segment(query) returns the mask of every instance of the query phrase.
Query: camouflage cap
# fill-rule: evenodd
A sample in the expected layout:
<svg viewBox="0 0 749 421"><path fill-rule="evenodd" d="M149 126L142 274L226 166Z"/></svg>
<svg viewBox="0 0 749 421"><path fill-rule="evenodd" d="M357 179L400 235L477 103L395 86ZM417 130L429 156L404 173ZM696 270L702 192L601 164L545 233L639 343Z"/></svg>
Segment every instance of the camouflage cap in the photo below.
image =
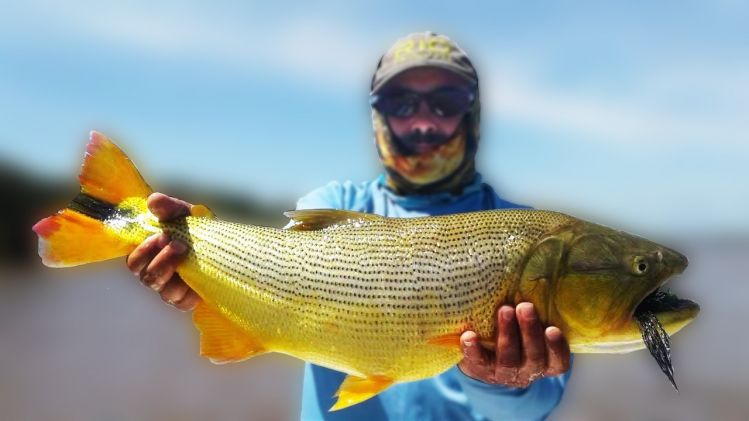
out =
<svg viewBox="0 0 749 421"><path fill-rule="evenodd" d="M371 92L375 93L394 77L404 71L419 67L438 67L451 71L463 77L472 84L478 84L478 77L475 69L465 52L454 42L447 37L428 31L410 34L400 39L381 57L371 83Z"/></svg>

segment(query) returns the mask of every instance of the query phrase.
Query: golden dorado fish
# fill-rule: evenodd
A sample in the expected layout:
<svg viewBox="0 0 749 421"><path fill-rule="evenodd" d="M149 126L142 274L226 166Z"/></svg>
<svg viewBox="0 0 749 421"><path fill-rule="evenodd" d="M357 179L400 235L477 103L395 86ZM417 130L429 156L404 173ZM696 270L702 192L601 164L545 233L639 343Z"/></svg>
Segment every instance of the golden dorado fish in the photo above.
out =
<svg viewBox="0 0 749 421"><path fill-rule="evenodd" d="M82 190L66 209L37 223L33 228L39 237L39 253L47 267L73 266L127 255L146 238L161 231L190 244L190 253L176 271L203 300L193 312L193 320L200 332L200 353L217 363L235 362L268 352L279 352L349 374L338 391L333 411L361 402L396 383L424 379L443 372L463 359L458 337L468 329L475 331L484 345L491 348L496 334L495 313L499 305L533 301L542 322L561 328L574 352L628 352L645 347L635 315L638 306L672 275L682 272L688 263L683 255L647 240L555 212L535 210L500 210L417 218L389 218L350 211L306 210L287 212L292 222L287 230L227 222L216 218L205 206L195 205L190 216L162 223L147 210L146 197L152 192L128 157L104 135L92 132L79 178ZM700 308L692 301L673 299L662 309L650 301L648 309L671 335L695 318Z"/></svg>

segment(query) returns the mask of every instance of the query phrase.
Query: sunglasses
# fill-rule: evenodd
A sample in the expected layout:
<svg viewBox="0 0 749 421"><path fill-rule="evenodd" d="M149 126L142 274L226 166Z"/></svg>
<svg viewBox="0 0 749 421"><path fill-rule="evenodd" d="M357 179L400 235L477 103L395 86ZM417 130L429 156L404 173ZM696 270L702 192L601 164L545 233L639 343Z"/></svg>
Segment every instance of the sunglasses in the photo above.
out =
<svg viewBox="0 0 749 421"><path fill-rule="evenodd" d="M454 87L444 87L425 93L421 93L405 90L394 90L370 96L370 105L382 113L391 116L402 118L410 117L418 111L421 101L426 101L431 112L440 117L449 117L469 112L475 100L475 92L469 89Z"/></svg>

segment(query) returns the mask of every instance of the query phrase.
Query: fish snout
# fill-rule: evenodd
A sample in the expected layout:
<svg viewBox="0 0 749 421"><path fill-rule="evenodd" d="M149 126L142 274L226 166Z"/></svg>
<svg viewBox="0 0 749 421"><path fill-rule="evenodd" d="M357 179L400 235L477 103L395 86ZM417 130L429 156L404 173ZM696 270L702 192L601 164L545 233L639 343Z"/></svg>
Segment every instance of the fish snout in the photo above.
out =
<svg viewBox="0 0 749 421"><path fill-rule="evenodd" d="M663 247L655 252L655 256L656 260L663 265L664 269L673 274L679 274L683 272L688 265L688 260L686 256L674 250Z"/></svg>

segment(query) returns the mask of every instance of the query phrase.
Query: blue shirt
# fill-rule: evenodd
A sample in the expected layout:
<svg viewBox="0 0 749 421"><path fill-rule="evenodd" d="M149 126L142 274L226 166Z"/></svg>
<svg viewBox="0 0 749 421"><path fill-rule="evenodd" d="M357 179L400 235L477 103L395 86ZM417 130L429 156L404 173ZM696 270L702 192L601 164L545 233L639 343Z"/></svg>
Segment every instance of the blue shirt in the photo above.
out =
<svg viewBox="0 0 749 421"><path fill-rule="evenodd" d="M544 419L560 402L570 371L561 376L538 379L527 388L512 388L487 384L464 375L456 366L438 376L420 381L397 384L364 402L336 412L327 412L335 402L334 394L345 378L345 374L307 363L304 374L301 419L305 421L336 420L374 421L385 420L527 420ZM386 187L384 174L373 181L360 184L332 182L307 194L298 201L297 209L331 208L372 213L390 217L412 217L449 214L483 210L525 207L501 199L489 185L482 182L480 175L459 196L448 193L419 196L400 196Z"/></svg>

